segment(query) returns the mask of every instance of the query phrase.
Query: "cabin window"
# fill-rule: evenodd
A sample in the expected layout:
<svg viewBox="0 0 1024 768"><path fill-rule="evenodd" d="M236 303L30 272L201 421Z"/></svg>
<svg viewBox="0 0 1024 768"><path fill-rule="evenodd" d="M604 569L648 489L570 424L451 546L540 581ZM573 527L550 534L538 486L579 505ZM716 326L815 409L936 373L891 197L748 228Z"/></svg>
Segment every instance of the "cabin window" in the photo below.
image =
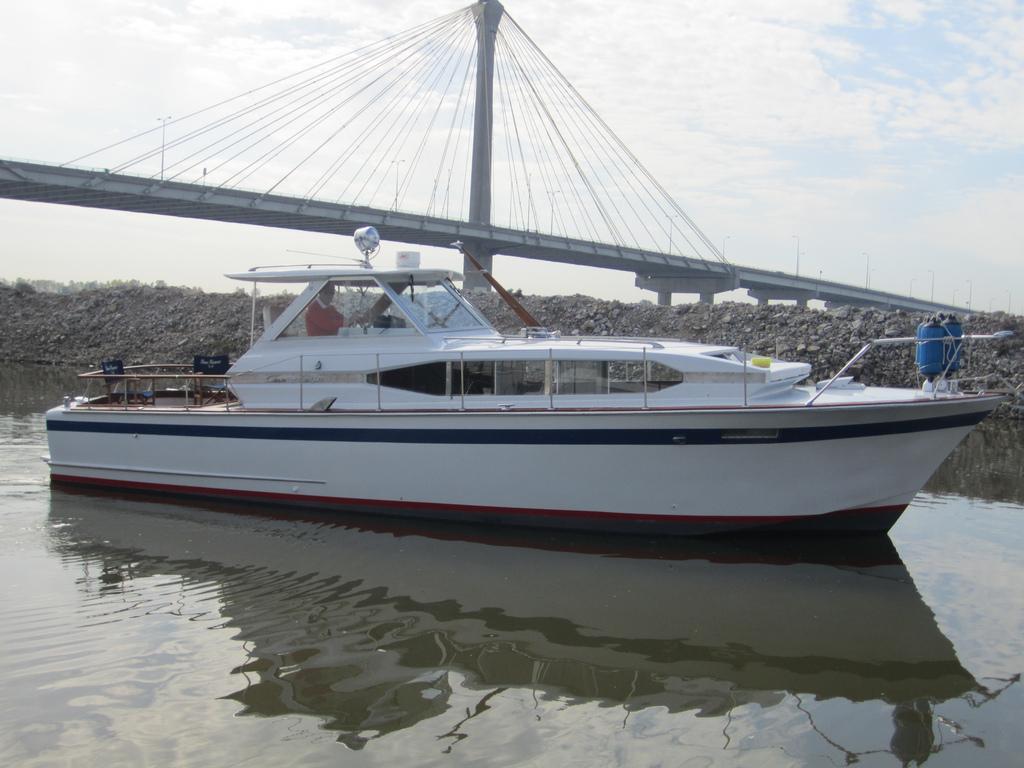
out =
<svg viewBox="0 0 1024 768"><path fill-rule="evenodd" d="M375 281L364 279L347 279L327 282L277 338L294 338L320 336L348 336L413 334L417 332L402 311Z"/></svg>
<svg viewBox="0 0 1024 768"><path fill-rule="evenodd" d="M432 395L487 395L508 396L549 395L554 385L554 393L560 395L595 395L644 392L644 363L640 361L554 361L546 359L522 360L473 360L429 363L381 371L381 386ZM657 391L683 382L683 373L660 363L647 361L647 392ZM377 384L377 373L367 373L366 382Z"/></svg>
<svg viewBox="0 0 1024 768"><path fill-rule="evenodd" d="M547 368L546 360L519 360L517 361L498 361L495 365L495 395L518 395L545 394L546 390Z"/></svg>
<svg viewBox="0 0 1024 768"><path fill-rule="evenodd" d="M608 363L604 361L557 361L557 377L556 394L603 394L608 392L608 382L607 373Z"/></svg>
<svg viewBox="0 0 1024 768"><path fill-rule="evenodd" d="M588 361L558 361L556 393L561 395L635 393L644 392L644 363L640 361ZM657 362L647 361L647 391L657 391L681 383L683 379L683 373Z"/></svg>
<svg viewBox="0 0 1024 768"><path fill-rule="evenodd" d="M661 363L654 361L648 361L647 378L647 385L648 391L658 391L684 382L684 373Z"/></svg>
<svg viewBox="0 0 1024 768"><path fill-rule="evenodd" d="M502 361L466 361L461 366L459 362L452 363L454 391L459 392L459 371L465 369L465 395L543 395L547 393L548 370L549 364L547 360L504 360Z"/></svg>
<svg viewBox="0 0 1024 768"><path fill-rule="evenodd" d="M420 285L411 280L406 282L393 282L388 285L397 294L402 310L428 332L447 330L468 330L486 327L451 287L442 283L425 284Z"/></svg>
<svg viewBox="0 0 1024 768"><path fill-rule="evenodd" d="M449 377L449 364L445 362L436 362L388 370L381 370L380 375L380 384L385 387L430 395L442 396L450 393ZM376 384L376 373L367 374L367 383Z"/></svg>
<svg viewBox="0 0 1024 768"><path fill-rule="evenodd" d="M643 391L643 375L644 365L642 361L608 361L607 366L608 393L634 393Z"/></svg>
<svg viewBox="0 0 1024 768"><path fill-rule="evenodd" d="M495 361L465 361L464 363L453 366L464 373L464 386L462 391L467 395L485 395L494 394L495 386ZM456 372L453 377L457 386L459 383L459 376Z"/></svg>

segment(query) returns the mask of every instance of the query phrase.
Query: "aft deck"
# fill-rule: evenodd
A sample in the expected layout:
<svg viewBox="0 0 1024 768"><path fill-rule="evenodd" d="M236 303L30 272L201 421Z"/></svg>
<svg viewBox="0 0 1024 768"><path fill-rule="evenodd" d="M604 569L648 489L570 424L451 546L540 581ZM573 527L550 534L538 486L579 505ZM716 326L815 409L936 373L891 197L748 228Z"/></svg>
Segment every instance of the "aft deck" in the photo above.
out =
<svg viewBox="0 0 1024 768"><path fill-rule="evenodd" d="M101 369L80 374L78 378L86 383L85 395L74 399L77 407L128 410L142 408L196 410L229 410L240 403L228 387L229 375L195 372L194 366L186 364L149 364L123 367L123 373L111 373Z"/></svg>

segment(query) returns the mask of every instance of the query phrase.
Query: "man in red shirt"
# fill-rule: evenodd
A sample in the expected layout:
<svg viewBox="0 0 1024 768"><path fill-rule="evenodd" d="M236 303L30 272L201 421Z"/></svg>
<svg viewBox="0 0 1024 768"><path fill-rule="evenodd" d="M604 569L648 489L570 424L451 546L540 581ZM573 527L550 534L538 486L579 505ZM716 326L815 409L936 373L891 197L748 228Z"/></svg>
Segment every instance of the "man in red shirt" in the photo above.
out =
<svg viewBox="0 0 1024 768"><path fill-rule="evenodd" d="M305 319L307 335L314 336L336 335L339 329L344 326L344 319L340 312L333 306L333 299L335 292L334 284L328 283L318 292L317 296L306 309Z"/></svg>

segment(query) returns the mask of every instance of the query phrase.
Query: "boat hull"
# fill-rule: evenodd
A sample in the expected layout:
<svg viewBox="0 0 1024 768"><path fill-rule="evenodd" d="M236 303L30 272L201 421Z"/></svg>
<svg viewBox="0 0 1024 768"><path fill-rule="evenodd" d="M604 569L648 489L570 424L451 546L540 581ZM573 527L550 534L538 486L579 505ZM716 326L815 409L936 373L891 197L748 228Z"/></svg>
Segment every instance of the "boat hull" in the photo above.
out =
<svg viewBox="0 0 1024 768"><path fill-rule="evenodd" d="M47 414L52 481L123 489L472 522L691 534L747 529L866 532L888 530L932 473L970 429L998 404L999 398L978 396L911 402L801 408L758 408L565 412L561 411L422 413L291 413L140 411L57 407Z"/></svg>

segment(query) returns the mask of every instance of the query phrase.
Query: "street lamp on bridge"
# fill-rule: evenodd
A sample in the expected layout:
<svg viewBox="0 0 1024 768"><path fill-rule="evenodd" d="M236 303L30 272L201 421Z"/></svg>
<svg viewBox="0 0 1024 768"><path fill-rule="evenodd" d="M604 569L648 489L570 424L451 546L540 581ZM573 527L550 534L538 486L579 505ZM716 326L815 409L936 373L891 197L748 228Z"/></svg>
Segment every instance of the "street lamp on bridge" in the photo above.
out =
<svg viewBox="0 0 1024 768"><path fill-rule="evenodd" d="M865 285L866 290L870 288L870 255L866 252L862 252L862 254L866 260Z"/></svg>
<svg viewBox="0 0 1024 768"><path fill-rule="evenodd" d="M561 194L561 189L557 189L548 192L550 207L550 234L554 235L555 202L555 196ZM670 252L671 250L671 225L670 227Z"/></svg>
<svg viewBox="0 0 1024 768"><path fill-rule="evenodd" d="M396 179L394 203L393 204L393 210L397 211L399 195L399 174L400 164L405 163L404 158L399 160L394 160L390 161L395 168Z"/></svg>
<svg viewBox="0 0 1024 768"><path fill-rule="evenodd" d="M678 217L678 216L670 213L669 217L669 239L668 254L671 255L673 246L674 222ZM724 250L724 244L723 247Z"/></svg>
<svg viewBox="0 0 1024 768"><path fill-rule="evenodd" d="M931 275L931 286L930 301L934 303L935 274L934 270L927 270Z"/></svg>
<svg viewBox="0 0 1024 768"><path fill-rule="evenodd" d="M794 235L792 236L796 241L796 269L795 274L798 278L799 275L800 257L800 239L799 235Z"/></svg>
<svg viewBox="0 0 1024 768"><path fill-rule="evenodd" d="M161 124L161 156L160 179L163 180L164 176L164 163L165 147L166 123L172 119L172 116L167 116L165 117L158 117L157 119Z"/></svg>

